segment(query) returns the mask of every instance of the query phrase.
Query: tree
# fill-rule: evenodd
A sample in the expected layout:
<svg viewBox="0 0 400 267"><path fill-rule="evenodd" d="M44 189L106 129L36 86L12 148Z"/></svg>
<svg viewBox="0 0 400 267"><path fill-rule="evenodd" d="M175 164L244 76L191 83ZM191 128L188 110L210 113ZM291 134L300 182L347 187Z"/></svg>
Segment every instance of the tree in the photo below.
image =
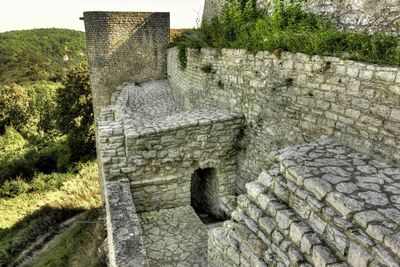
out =
<svg viewBox="0 0 400 267"><path fill-rule="evenodd" d="M60 131L68 135L68 143L71 149L73 160L79 160L89 158L95 156L95 143L94 120L91 91L89 76L88 66L86 62L83 62L68 72L63 82L64 88L60 88L57 95L58 112L57 119L57 124Z"/></svg>
<svg viewBox="0 0 400 267"><path fill-rule="evenodd" d="M29 99L27 91L21 85L13 84L9 85L0 86L0 133L4 133L5 127L11 125L18 130L28 122L30 116L30 112Z"/></svg>

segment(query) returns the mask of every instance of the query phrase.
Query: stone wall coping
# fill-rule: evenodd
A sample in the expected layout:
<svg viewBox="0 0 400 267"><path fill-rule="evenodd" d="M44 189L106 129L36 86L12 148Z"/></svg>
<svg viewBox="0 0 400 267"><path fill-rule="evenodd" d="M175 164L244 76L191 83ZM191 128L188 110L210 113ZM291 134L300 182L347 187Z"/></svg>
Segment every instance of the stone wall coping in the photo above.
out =
<svg viewBox="0 0 400 267"><path fill-rule="evenodd" d="M136 212L131 193L129 180L125 179L118 180L120 181L107 182L105 187L106 203L107 225L110 264L112 267L116 266L133 267L148 266L147 258L143 240L141 227L139 218Z"/></svg>
<svg viewBox="0 0 400 267"><path fill-rule="evenodd" d="M221 55L223 56L228 55L233 55L242 56L247 55L249 59L262 59L266 57L270 58L274 58L277 60L286 60L293 59L313 61L317 62L324 61L341 64L358 66L363 68L367 68L369 67L375 70L384 71L389 71L400 72L400 66L385 64L380 64L341 58L332 56L312 55L307 54L298 52L296 53L285 51L280 54L280 58L276 57L273 52L265 51L259 51L255 54L244 49L236 48L201 48L201 53L205 54L209 54L214 56ZM192 51L191 55L195 55L199 51L193 47L188 49ZM178 49L174 47L169 50Z"/></svg>

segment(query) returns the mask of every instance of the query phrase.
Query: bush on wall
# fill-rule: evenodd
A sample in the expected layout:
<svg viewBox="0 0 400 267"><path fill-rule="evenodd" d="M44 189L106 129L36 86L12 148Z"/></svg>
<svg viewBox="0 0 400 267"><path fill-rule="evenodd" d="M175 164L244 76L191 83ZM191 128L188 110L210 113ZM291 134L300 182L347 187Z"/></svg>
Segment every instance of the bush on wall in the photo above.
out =
<svg viewBox="0 0 400 267"><path fill-rule="evenodd" d="M173 44L179 47L179 56L182 68L186 68L186 48L202 48L206 47L223 48L242 48L252 52L263 51L273 52L279 49L284 51L333 56L375 63L400 65L400 36L388 36L384 33L377 33L370 35L363 33L355 33L338 30L331 22L314 14L304 13L296 3L288 5L277 4L274 12L270 15L264 10L256 9L254 0L228 0L220 14L209 22L203 23L199 29L188 30L175 40Z"/></svg>

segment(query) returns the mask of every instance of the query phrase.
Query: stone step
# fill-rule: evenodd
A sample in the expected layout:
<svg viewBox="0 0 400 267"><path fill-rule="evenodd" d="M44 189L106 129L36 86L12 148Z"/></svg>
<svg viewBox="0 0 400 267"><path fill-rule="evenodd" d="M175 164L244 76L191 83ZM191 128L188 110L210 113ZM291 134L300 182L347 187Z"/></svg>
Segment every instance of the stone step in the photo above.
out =
<svg viewBox="0 0 400 267"><path fill-rule="evenodd" d="M379 263L385 266L398 266L396 259L386 250L381 246L374 243L362 229L360 229L333 209L320 202L307 192L300 189L293 183L284 179L279 175L272 176L271 174L263 172L259 177L258 182L260 188L264 188L267 192L272 193L280 200L285 202L308 225L317 233L322 240L342 256L351 266L366 266L369 260L372 264ZM360 262L359 255L363 255L364 262Z"/></svg>
<svg viewBox="0 0 400 267"><path fill-rule="evenodd" d="M268 266L263 259L266 248L259 238L243 225L241 225L232 221L228 221L224 223L223 227L215 228L209 232L208 250L209 264L212 266L253 266L264 267Z"/></svg>
<svg viewBox="0 0 400 267"><path fill-rule="evenodd" d="M284 201L288 201L288 193L281 190L282 184L286 183L288 189L292 191L292 196L296 195L302 202L306 217L308 205L311 210L312 215L319 211L322 217L326 217L325 221L344 229L347 233L356 232L366 244L367 250L357 250L355 254L376 254L389 261L400 262L400 168L393 167L368 157L331 140L319 140L312 143L296 146L278 151L275 158L279 166L279 170L284 179L275 186L274 190ZM357 246L350 241L349 249ZM373 258L364 261L364 266L373 259ZM384 265L393 265L389 262ZM293 208L296 203L292 203Z"/></svg>
<svg viewBox="0 0 400 267"><path fill-rule="evenodd" d="M252 198L252 192L263 190L256 182L246 184L248 191L248 195L243 195L238 198L238 210L243 210L243 213L247 214L249 218L240 213L239 217L236 211L232 215L233 220L242 220L253 232L257 229L275 245L280 246L284 253L297 256L288 259L291 265L297 265L302 262L308 262L315 266L325 266L329 265L346 266L340 258L332 252L330 248L326 246L307 224L284 204L271 194L259 194L260 198Z"/></svg>

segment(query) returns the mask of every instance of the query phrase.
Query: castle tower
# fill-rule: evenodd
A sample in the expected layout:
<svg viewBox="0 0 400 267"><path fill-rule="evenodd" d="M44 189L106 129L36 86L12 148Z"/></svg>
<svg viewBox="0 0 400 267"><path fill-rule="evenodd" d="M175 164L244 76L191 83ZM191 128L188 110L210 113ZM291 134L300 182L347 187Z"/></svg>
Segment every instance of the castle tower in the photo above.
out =
<svg viewBox="0 0 400 267"><path fill-rule="evenodd" d="M127 82L143 82L151 80L165 79L167 71L167 51L169 43L170 18L169 13L128 12L84 12L84 19L87 42L87 49L90 68L90 73L95 116L97 121L101 108L110 104L112 93L116 91L117 87Z"/></svg>

